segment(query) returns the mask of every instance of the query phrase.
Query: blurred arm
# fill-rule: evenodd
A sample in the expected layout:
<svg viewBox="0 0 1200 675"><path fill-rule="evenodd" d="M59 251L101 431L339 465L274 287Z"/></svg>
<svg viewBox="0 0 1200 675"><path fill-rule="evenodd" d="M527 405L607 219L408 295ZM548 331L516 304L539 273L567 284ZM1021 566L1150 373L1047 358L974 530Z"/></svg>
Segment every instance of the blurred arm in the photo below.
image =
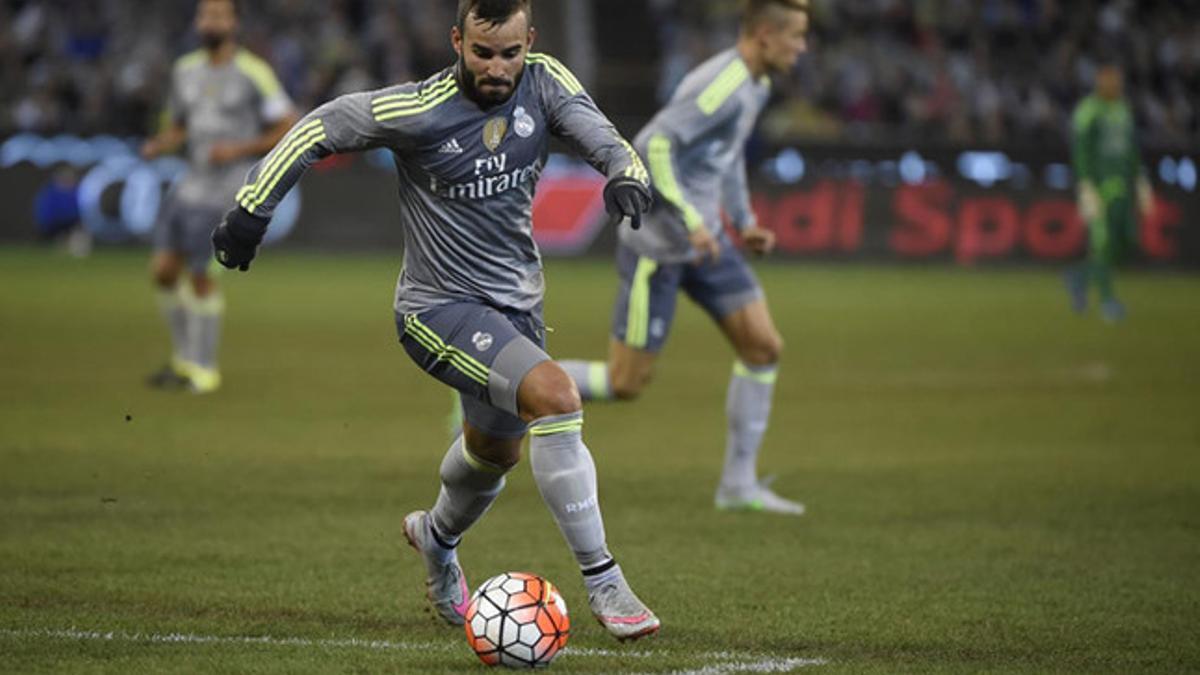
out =
<svg viewBox="0 0 1200 675"><path fill-rule="evenodd" d="M1077 182L1078 204L1080 214L1085 221L1093 221L1102 217L1103 205L1098 189L1097 173L1095 121L1097 112L1092 100L1085 100L1075 111L1072 123L1072 160Z"/></svg>
<svg viewBox="0 0 1200 675"><path fill-rule="evenodd" d="M183 146L187 139L187 131L185 126L178 122L170 121L153 137L147 140L141 147L141 154L146 159L154 159L162 155L175 153Z"/></svg>
<svg viewBox="0 0 1200 675"><path fill-rule="evenodd" d="M739 157L735 165L725 177L722 189L722 196L723 206L733 225L739 232L757 226L756 218L751 203L744 151Z"/></svg>
<svg viewBox="0 0 1200 675"><path fill-rule="evenodd" d="M147 159L154 159L162 155L175 153L187 142L186 118L184 117L182 102L178 91L177 72L173 74L166 106L162 113L158 133L144 143L141 149L142 156Z"/></svg>

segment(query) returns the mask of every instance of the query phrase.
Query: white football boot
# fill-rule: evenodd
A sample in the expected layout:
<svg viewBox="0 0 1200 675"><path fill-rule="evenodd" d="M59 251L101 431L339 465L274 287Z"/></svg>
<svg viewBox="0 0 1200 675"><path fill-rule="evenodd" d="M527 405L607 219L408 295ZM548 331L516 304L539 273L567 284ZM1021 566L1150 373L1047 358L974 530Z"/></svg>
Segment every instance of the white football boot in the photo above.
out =
<svg viewBox="0 0 1200 675"><path fill-rule="evenodd" d="M660 621L648 607L634 594L623 577L618 577L614 580L604 584L589 594L589 603L594 616L606 630L620 641L631 641L656 633L660 628Z"/></svg>
<svg viewBox="0 0 1200 675"><path fill-rule="evenodd" d="M407 515L404 520L404 533L410 545L422 556L428 575L426 581L428 600L439 616L450 625L461 626L465 624L465 616L470 599L470 592L463 572L455 555L448 564L440 563L431 552L434 546L438 546L429 527L429 514L424 511L416 511Z"/></svg>
<svg viewBox="0 0 1200 675"><path fill-rule="evenodd" d="M715 499L716 509L724 511L746 511L763 512L799 516L805 514L805 506L801 503L786 499L773 492L769 487L774 478L770 477L746 488L736 489L730 489L723 486L718 489Z"/></svg>

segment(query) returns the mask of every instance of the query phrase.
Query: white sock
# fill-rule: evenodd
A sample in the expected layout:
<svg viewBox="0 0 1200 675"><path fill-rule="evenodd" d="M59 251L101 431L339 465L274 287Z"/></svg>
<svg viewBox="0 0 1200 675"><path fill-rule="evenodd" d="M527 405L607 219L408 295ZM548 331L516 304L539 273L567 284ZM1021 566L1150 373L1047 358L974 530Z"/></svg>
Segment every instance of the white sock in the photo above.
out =
<svg viewBox="0 0 1200 675"><path fill-rule="evenodd" d="M757 479L757 459L770 414L774 387L777 376L777 366L749 367L737 361L728 387L726 407L728 422L726 457L721 482L721 488L735 491L753 486Z"/></svg>

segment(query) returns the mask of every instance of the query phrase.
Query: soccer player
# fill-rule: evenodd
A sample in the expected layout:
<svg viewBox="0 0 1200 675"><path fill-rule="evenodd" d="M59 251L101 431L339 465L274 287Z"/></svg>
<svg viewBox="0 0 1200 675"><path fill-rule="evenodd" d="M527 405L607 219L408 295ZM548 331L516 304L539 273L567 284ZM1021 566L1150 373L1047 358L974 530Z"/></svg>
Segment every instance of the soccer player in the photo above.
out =
<svg viewBox="0 0 1200 675"><path fill-rule="evenodd" d="M802 515L804 506L779 496L757 479L757 458L769 417L783 341L776 328L756 276L725 233L721 212L726 212L747 248L759 256L773 250L774 234L757 225L748 194L744 147L770 94L769 74L789 72L805 49L809 18L807 0L745 0L740 33L736 46L718 54L692 71L681 83L670 101L637 136L634 146L647 157L657 196L646 226L637 231L622 230L616 258L621 284L614 312L608 362L567 361L562 364L576 382L585 400L634 400L650 381L655 362L668 337L680 290L710 314L737 353L727 394L728 428L725 465L715 499L719 510L751 510Z"/></svg>
<svg viewBox="0 0 1200 675"><path fill-rule="evenodd" d="M1127 312L1114 291L1113 268L1138 242L1135 204L1146 215L1152 210L1154 201L1152 188L1141 168L1132 109L1123 94L1123 75L1121 67L1115 62L1107 62L1097 71L1094 93L1081 101L1074 112L1072 154L1077 183L1079 211L1088 228L1088 259L1067 272L1066 282L1073 310L1081 313L1087 310L1089 287L1094 286L1099 294L1101 315L1108 322L1118 322Z"/></svg>
<svg viewBox="0 0 1200 675"><path fill-rule="evenodd" d="M608 178L604 194L609 213L631 218L635 227L651 201L648 175L637 154L599 110L570 71L550 56L529 51L535 39L530 0L459 0L457 25L450 32L458 63L423 81L340 97L307 115L253 171L213 238L217 259L227 267L247 270L276 204L312 163L328 155L383 147L392 151L399 178L400 221L405 233L405 258L395 294L395 312L401 344L421 369L460 392L465 415L462 434L454 439L440 466L441 490L431 511L414 511L404 519L405 534L426 564L428 597L443 620L461 626L470 594L455 552L465 532L487 511L504 487L506 474L519 460L522 439L528 434L533 477L582 571L591 609L607 630L619 639L633 639L659 630L659 620L633 593L608 548L598 502L594 462L582 438L582 404L572 379L544 352L543 279L540 256L531 234L532 200L552 135L564 139Z"/></svg>
<svg viewBox="0 0 1200 675"><path fill-rule="evenodd" d="M199 394L213 392L220 386L217 352L224 303L215 279L209 270L212 259L211 232L254 162L274 146L297 120L291 102L269 65L237 44L238 18L236 0L199 0L193 22L203 47L177 60L173 71L163 131L143 145L142 155L149 160L185 146L190 169L168 198L155 232L151 274L158 287L159 303L171 335L174 353L168 364L148 379L151 385L165 388L188 387ZM180 282L187 269L190 283Z"/></svg>

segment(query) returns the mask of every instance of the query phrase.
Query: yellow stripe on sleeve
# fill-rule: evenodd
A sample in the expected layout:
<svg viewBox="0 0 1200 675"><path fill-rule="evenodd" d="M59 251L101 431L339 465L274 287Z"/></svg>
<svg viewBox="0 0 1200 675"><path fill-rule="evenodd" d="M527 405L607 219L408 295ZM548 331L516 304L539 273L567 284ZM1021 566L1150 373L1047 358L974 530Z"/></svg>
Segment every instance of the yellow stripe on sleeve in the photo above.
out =
<svg viewBox="0 0 1200 675"><path fill-rule="evenodd" d="M749 72L744 62L739 58L735 58L700 95L697 100L697 104L702 112L707 115L713 115L729 98L750 76Z"/></svg>
<svg viewBox="0 0 1200 675"><path fill-rule="evenodd" d="M565 89L572 96L580 94L584 91L583 87L574 75L559 61L553 57L543 53L530 53L527 57L528 62L543 65L546 69Z"/></svg>
<svg viewBox="0 0 1200 675"><path fill-rule="evenodd" d="M649 154L650 170L657 188L664 198L681 212L686 226L689 231L693 231L704 226L703 219L699 213L685 198L677 182L672 165L670 140L660 134L655 134L649 142Z"/></svg>
<svg viewBox="0 0 1200 675"><path fill-rule="evenodd" d="M276 173L281 164L291 157L295 148L309 142L315 132L324 141L324 133L323 122L319 119L315 119L292 131L286 139L280 144L265 161L254 183L244 187L238 192L237 202L250 211L255 200L262 195L263 189Z"/></svg>
<svg viewBox="0 0 1200 675"><path fill-rule="evenodd" d="M244 49L238 51L234 60L235 66L251 80L264 98L269 98L278 94L283 89L273 70L267 63L250 52Z"/></svg>
<svg viewBox="0 0 1200 675"><path fill-rule="evenodd" d="M425 94L414 99L401 101L393 100L374 107L373 111L376 121L382 122L397 118L411 116L427 112L453 98L458 91L457 85L452 79L447 86L439 87L436 94Z"/></svg>

